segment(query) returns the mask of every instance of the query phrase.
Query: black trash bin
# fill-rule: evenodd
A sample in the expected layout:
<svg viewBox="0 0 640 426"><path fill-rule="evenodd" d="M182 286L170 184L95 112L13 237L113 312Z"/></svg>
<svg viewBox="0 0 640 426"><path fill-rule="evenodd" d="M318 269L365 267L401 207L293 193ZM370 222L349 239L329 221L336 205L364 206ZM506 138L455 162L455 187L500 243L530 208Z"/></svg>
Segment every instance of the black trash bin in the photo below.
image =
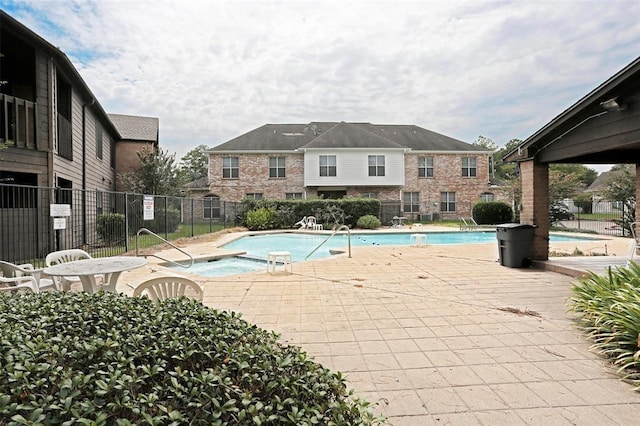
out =
<svg viewBox="0 0 640 426"><path fill-rule="evenodd" d="M522 224L516 223L499 224L496 228L496 234L498 242L500 264L504 266L516 268L529 267L531 263L530 255L532 250L533 234L535 225Z"/></svg>

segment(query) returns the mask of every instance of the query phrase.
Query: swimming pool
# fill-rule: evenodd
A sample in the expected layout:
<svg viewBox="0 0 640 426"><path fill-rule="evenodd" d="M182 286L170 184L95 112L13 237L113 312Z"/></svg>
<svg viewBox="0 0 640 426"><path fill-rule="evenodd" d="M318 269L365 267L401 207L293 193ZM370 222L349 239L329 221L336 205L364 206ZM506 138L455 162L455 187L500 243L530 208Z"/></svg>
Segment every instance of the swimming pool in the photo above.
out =
<svg viewBox="0 0 640 426"><path fill-rule="evenodd" d="M276 233L245 236L224 245L223 248L245 251L249 256L266 259L269 252L277 250L285 250L291 252L293 261L302 261L319 245L328 238L328 234ZM428 235L428 245L493 243L497 242L495 231L476 231L472 232L438 232L420 233ZM352 233L351 238L351 247L378 245L382 246L393 245L410 245L411 233ZM348 238L346 234L340 234L332 237L308 259L321 259L330 256L330 250L345 249L348 245ZM554 242L567 241L585 240L585 238L580 238L552 235L550 240Z"/></svg>
<svg viewBox="0 0 640 426"><path fill-rule="evenodd" d="M222 246L223 248L246 252L246 256L230 257L206 261L197 262L189 269L190 273L210 277L221 277L255 271L266 271L266 258L270 251L285 250L291 252L293 261L304 261L308 254L328 238L329 234L277 233L260 234L244 236ZM492 231L476 231L472 232L438 232L420 233L428 235L428 245L496 243L496 233ZM411 233L353 233L351 237L351 247L366 246L410 245ZM348 238L346 234L340 234L332 237L308 259L322 259L330 256L333 250L346 250L348 243ZM592 238L551 235L549 239L553 242L570 241L584 241Z"/></svg>

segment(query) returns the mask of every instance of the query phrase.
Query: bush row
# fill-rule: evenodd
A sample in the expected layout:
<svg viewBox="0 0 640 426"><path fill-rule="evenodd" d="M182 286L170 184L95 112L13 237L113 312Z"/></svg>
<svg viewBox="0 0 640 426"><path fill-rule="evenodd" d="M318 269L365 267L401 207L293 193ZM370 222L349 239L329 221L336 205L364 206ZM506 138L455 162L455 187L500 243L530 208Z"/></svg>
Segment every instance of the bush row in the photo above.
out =
<svg viewBox="0 0 640 426"><path fill-rule="evenodd" d="M306 216L313 216L327 229L344 224L352 227L356 226L359 218L363 216L371 215L379 218L380 210L380 201L376 199L345 198L334 200L317 199L297 200L244 200L245 212L241 220L243 225L253 230L264 229L291 228L298 221Z"/></svg>
<svg viewBox="0 0 640 426"><path fill-rule="evenodd" d="M11 424L152 424L156 425L291 424L373 424L382 421L373 417L366 401L358 399L346 388L344 378L314 362L300 348L280 344L277 335L246 322L236 314L216 311L203 306L200 302L184 298L170 299L157 303L144 298L135 298L113 293L45 292L37 294L0 294L0 418Z"/></svg>

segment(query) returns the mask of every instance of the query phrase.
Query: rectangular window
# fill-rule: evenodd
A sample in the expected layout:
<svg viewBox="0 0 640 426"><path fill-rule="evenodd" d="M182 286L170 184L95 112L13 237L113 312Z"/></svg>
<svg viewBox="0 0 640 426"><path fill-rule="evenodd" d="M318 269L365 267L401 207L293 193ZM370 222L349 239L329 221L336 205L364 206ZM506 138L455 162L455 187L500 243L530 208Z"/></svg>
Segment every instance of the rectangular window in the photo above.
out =
<svg viewBox="0 0 640 426"><path fill-rule="evenodd" d="M419 192L404 192L404 200L403 209L404 213L418 213L420 204L419 197Z"/></svg>
<svg viewBox="0 0 640 426"><path fill-rule="evenodd" d="M441 199L440 208L441 212L456 212L456 192L441 192Z"/></svg>
<svg viewBox="0 0 640 426"><path fill-rule="evenodd" d="M115 141L110 139L109 138L110 154L110 165L112 169L115 169L116 163L116 148Z"/></svg>
<svg viewBox="0 0 640 426"><path fill-rule="evenodd" d="M286 178L285 165L285 157L269 157L269 178Z"/></svg>
<svg viewBox="0 0 640 426"><path fill-rule="evenodd" d="M368 155L368 162L369 176L385 176L385 156L381 155Z"/></svg>
<svg viewBox="0 0 640 426"><path fill-rule="evenodd" d="M57 145L58 155L71 161L73 160L72 116L72 90L71 85L66 82L60 75L57 75L56 82L57 89L56 94L57 119L56 123L57 127Z"/></svg>
<svg viewBox="0 0 640 426"><path fill-rule="evenodd" d="M96 153L96 157L101 160L103 159L103 130L99 122L97 120L95 123L95 135Z"/></svg>
<svg viewBox="0 0 640 426"><path fill-rule="evenodd" d="M285 198L288 200L293 200L302 199L303 197L303 193L299 192L294 192L296 193L287 193L285 194Z"/></svg>
<svg viewBox="0 0 640 426"><path fill-rule="evenodd" d="M477 177L477 172L476 157L462 157L462 177Z"/></svg>
<svg viewBox="0 0 640 426"><path fill-rule="evenodd" d="M248 199L261 200L263 199L263 194L261 193L248 193L244 196Z"/></svg>
<svg viewBox="0 0 640 426"><path fill-rule="evenodd" d="M55 195L55 200L56 204L67 204L73 207L72 202L72 182L63 178L57 178L57 184L58 188L56 188Z"/></svg>
<svg viewBox="0 0 640 426"><path fill-rule="evenodd" d="M418 164L419 172L419 177L426 177L430 178L434 177L434 157L419 157L419 166Z"/></svg>
<svg viewBox="0 0 640 426"><path fill-rule="evenodd" d="M320 155L319 158L320 176L337 176L337 164L335 155Z"/></svg>
<svg viewBox="0 0 640 426"><path fill-rule="evenodd" d="M96 214L98 215L102 215L103 213L103 193L100 191L96 191Z"/></svg>
<svg viewBox="0 0 640 426"><path fill-rule="evenodd" d="M239 179L239 157L223 157L222 166L223 179Z"/></svg>
<svg viewBox="0 0 640 426"><path fill-rule="evenodd" d="M214 197L210 196L212 197L207 197L203 198L203 218L207 219L220 218L220 202L219 197Z"/></svg>
<svg viewBox="0 0 640 426"><path fill-rule="evenodd" d="M378 193L374 192L367 192L369 193L364 193L361 198L376 199L378 198Z"/></svg>

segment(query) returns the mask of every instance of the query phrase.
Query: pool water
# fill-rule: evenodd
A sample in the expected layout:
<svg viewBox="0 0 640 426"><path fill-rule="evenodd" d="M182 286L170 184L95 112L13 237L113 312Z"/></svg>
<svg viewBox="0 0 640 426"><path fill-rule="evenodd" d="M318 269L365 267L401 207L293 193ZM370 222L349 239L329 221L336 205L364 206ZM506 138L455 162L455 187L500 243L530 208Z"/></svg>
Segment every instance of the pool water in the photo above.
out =
<svg viewBox="0 0 640 426"><path fill-rule="evenodd" d="M270 251L285 250L291 252L293 261L302 261L330 235L326 234L279 233L281 234L263 234L243 237L224 245L223 248L245 251L249 256L266 259ZM459 244L497 243L496 233L492 231L477 231L473 232L434 232L426 233L428 245ZM411 233L372 233L366 234L356 233L351 235L351 247L363 246L410 245ZM348 235L340 234L332 237L308 259L319 259L329 257L331 250L346 250L348 246ZM577 238L552 235L551 242L584 240L584 238Z"/></svg>
<svg viewBox="0 0 640 426"><path fill-rule="evenodd" d="M209 261L196 262L189 268L188 272L202 276L215 277L219 277L257 271L266 271L266 262L251 259L243 257L227 257Z"/></svg>
<svg viewBox="0 0 640 426"><path fill-rule="evenodd" d="M329 234L274 233L270 234L250 235L235 240L221 247L246 252L246 257L230 257L204 262L196 262L188 271L201 276L214 277L220 277L256 271L266 271L266 259L269 252L285 250L291 253L293 261L304 261L311 252L326 240ZM427 244L432 245L497 243L495 231L475 231L473 232L438 232L420 233L427 235ZM409 245L411 240L411 233L373 233L367 234L357 233L351 235L351 247L366 246ZM348 249L348 238L346 234L340 234L332 237L307 259L321 259L331 256L331 251ZM553 242L570 241L583 241L590 238L552 235L549 240Z"/></svg>

